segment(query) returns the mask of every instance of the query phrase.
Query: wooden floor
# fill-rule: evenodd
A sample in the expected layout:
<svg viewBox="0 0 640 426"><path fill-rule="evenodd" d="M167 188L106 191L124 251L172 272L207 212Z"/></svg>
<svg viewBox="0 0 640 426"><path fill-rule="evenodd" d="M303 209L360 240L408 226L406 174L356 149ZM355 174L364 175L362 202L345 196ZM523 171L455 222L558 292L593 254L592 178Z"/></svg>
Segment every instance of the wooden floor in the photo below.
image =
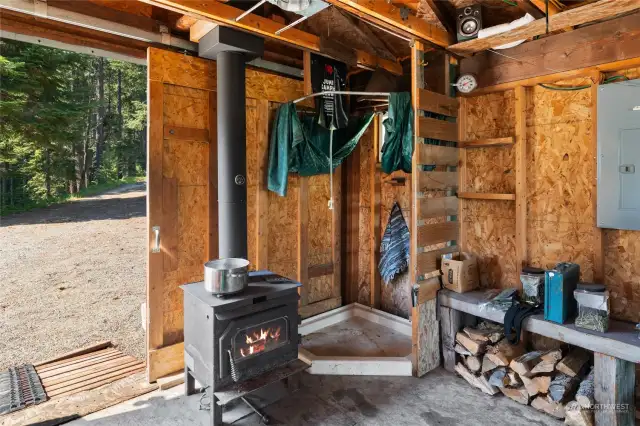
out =
<svg viewBox="0 0 640 426"><path fill-rule="evenodd" d="M47 396L51 398L70 395L102 386L145 370L145 362L126 355L114 348L110 347L85 354L58 361L48 363L35 367L40 378Z"/></svg>

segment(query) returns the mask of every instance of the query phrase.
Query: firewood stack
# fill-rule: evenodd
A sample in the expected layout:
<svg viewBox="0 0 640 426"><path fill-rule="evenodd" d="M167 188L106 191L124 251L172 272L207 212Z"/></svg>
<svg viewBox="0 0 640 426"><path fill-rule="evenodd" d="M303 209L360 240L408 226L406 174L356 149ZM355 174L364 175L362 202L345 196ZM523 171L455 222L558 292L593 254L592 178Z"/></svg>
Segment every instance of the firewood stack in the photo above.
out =
<svg viewBox="0 0 640 426"><path fill-rule="evenodd" d="M590 354L579 348L564 351L560 348L544 351L535 351L527 352L523 343L512 345L505 339L501 325L484 322L474 328L466 327L456 334L456 344L454 349L462 361L457 363L455 370L471 385L490 395L501 393L521 404L528 405L559 419L565 419L566 424L577 426L594 426L593 413L589 408L594 402L593 371L589 372Z"/></svg>

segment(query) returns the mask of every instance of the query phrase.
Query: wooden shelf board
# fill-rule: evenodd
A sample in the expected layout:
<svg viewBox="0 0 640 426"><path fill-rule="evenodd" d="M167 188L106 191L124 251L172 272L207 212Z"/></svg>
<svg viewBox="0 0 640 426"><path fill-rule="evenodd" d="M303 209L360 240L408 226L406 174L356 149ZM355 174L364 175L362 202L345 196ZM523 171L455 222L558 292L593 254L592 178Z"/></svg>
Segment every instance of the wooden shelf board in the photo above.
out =
<svg viewBox="0 0 640 426"><path fill-rule="evenodd" d="M515 194L485 193L462 192L457 194L458 198L463 199L470 199L491 200L507 200L505 201L515 200Z"/></svg>
<svg viewBox="0 0 640 426"><path fill-rule="evenodd" d="M471 148L494 147L505 146L514 144L514 138L510 136L509 137L497 138L480 139L476 140L462 141L458 144L460 148Z"/></svg>

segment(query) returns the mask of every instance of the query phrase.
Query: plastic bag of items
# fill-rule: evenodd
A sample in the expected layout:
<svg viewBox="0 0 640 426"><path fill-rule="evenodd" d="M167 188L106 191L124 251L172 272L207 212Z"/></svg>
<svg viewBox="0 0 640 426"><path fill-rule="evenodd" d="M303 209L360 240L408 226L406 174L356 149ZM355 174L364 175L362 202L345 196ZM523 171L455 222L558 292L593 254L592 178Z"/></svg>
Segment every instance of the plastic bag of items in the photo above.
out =
<svg viewBox="0 0 640 426"><path fill-rule="evenodd" d="M574 322L577 327L588 329L600 332L607 332L609 325L609 317L610 313L609 300L609 292L605 290L605 285L580 283L574 291L574 296L578 305L578 316Z"/></svg>
<svg viewBox="0 0 640 426"><path fill-rule="evenodd" d="M545 274L543 269L532 267L525 267L522 271L520 278L523 287L522 294L522 301L535 306L543 304L544 300Z"/></svg>
<svg viewBox="0 0 640 426"><path fill-rule="evenodd" d="M503 289L491 289L486 291L483 296L484 301L478 304L480 311L489 312L506 312L514 302L517 296L517 289L513 288Z"/></svg>

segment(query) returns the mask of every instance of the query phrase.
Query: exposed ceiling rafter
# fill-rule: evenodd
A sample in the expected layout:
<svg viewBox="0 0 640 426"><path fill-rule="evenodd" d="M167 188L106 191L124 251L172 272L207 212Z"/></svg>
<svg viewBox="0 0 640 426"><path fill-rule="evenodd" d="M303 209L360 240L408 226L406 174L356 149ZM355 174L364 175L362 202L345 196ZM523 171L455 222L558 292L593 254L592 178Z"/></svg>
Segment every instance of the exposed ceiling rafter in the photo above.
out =
<svg viewBox="0 0 640 426"><path fill-rule="evenodd" d="M457 31L456 28L456 23L455 6L448 0L426 0L429 6L435 14L437 18L451 35L455 35Z"/></svg>
<svg viewBox="0 0 640 426"><path fill-rule="evenodd" d="M399 8L385 1L343 0L324 0L335 6L345 10L364 20L401 34L408 37L425 41L443 47L449 46L454 38L446 31L410 13L408 8L405 9Z"/></svg>
<svg viewBox="0 0 640 426"><path fill-rule="evenodd" d="M238 22L234 21L243 11L223 3L216 1L195 2L187 0L139 0L139 1L178 12L201 20L224 25L274 39L303 49L322 54L319 37L309 33L292 28L279 34L275 34L278 30L282 29L284 25L269 19L253 14L248 15ZM382 59L362 51L356 51L355 55L358 59L358 65L373 68L381 67L395 74L402 75L402 67L398 62Z"/></svg>

